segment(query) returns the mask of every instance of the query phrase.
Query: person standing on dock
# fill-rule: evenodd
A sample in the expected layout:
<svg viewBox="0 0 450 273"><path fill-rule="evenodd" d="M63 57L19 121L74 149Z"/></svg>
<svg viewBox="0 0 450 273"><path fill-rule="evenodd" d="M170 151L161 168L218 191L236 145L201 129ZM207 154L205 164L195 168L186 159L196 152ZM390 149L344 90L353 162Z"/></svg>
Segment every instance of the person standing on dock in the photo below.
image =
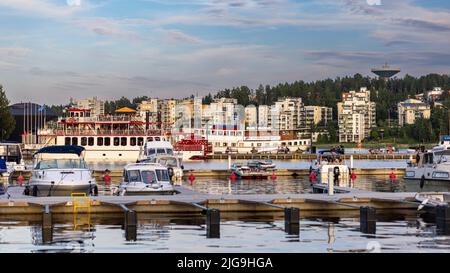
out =
<svg viewBox="0 0 450 273"><path fill-rule="evenodd" d="M352 183L354 184L355 180L356 182L357 177L356 173L353 168L352 170L351 168L351 172L350 177Z"/></svg>
<svg viewBox="0 0 450 273"><path fill-rule="evenodd" d="M18 185L21 187L23 184L23 177L21 173L20 173L17 179Z"/></svg>

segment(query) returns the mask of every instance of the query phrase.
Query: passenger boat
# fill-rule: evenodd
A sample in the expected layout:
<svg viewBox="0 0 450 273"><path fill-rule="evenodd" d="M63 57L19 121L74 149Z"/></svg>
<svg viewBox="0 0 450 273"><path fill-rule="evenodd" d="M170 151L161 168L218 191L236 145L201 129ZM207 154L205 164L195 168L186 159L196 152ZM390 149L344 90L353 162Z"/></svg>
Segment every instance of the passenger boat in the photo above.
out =
<svg viewBox="0 0 450 273"><path fill-rule="evenodd" d="M168 168L162 165L155 163L136 163L125 166L123 174L123 180L115 193L118 195L172 195L176 193L171 183Z"/></svg>
<svg viewBox="0 0 450 273"><path fill-rule="evenodd" d="M332 149L330 150L320 151L316 160L312 162L310 169L313 173L314 171L316 175L317 182L326 184L335 182L335 179L337 179L337 186L342 185L347 185L350 180L350 167L344 164L344 160L340 156L343 152L339 150Z"/></svg>
<svg viewBox="0 0 450 273"><path fill-rule="evenodd" d="M97 195L98 191L95 178L93 177L92 172L88 167L84 159L85 148L78 146L50 146L40 149L33 157L33 169L31 175L29 186L29 194L33 196L59 196L70 195L73 193L83 193L87 195Z"/></svg>
<svg viewBox="0 0 450 273"><path fill-rule="evenodd" d="M203 138L195 137L192 133L188 138L180 139L174 146L175 152L182 156L183 161L194 160L206 160L209 153L210 155L213 151L211 143L209 143L207 139Z"/></svg>
<svg viewBox="0 0 450 273"><path fill-rule="evenodd" d="M232 173L236 175L238 179L266 179L273 174L274 169L264 168L262 168L260 164L256 164L253 162L249 162L245 165L241 163L236 163L232 164L231 169Z"/></svg>
<svg viewBox="0 0 450 273"><path fill-rule="evenodd" d="M0 145L0 172L2 177L8 179L14 171L24 171L26 168L23 158L21 149L20 144L14 143L2 142Z"/></svg>
<svg viewBox="0 0 450 273"><path fill-rule="evenodd" d="M161 131L154 122L148 122L139 115L135 114L92 115L90 109L67 108L65 112L65 116L59 118L55 124L47 124L47 128L39 130L38 137L39 143L42 147L54 145L81 146L85 148L85 160L90 161L122 161L135 162L138 158L142 147L146 142L159 141L167 141L167 137L162 135Z"/></svg>
<svg viewBox="0 0 450 273"><path fill-rule="evenodd" d="M442 136L440 141L438 145L429 150L421 149L407 162L407 166L404 177L405 179L418 180L442 181L449 182L450 180L450 136Z"/></svg>

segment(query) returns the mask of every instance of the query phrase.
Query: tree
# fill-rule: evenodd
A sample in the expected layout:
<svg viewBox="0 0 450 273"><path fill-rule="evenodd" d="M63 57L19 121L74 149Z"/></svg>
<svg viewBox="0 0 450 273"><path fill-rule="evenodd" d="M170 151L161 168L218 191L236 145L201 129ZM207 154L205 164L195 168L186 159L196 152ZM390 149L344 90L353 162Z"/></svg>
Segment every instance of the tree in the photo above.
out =
<svg viewBox="0 0 450 273"><path fill-rule="evenodd" d="M1 140L9 138L15 127L15 120L12 115L9 108L9 102L6 96L6 94L3 90L3 86L1 84L0 86L0 138Z"/></svg>

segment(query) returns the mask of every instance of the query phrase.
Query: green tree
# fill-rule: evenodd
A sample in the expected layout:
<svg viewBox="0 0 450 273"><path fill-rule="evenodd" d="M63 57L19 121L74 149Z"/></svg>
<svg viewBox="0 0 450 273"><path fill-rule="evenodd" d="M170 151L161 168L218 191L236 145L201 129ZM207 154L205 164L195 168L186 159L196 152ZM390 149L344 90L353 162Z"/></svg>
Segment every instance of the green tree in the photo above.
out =
<svg viewBox="0 0 450 273"><path fill-rule="evenodd" d="M9 138L15 127L15 120L10 112L9 103L2 85L0 85L0 140L6 139Z"/></svg>

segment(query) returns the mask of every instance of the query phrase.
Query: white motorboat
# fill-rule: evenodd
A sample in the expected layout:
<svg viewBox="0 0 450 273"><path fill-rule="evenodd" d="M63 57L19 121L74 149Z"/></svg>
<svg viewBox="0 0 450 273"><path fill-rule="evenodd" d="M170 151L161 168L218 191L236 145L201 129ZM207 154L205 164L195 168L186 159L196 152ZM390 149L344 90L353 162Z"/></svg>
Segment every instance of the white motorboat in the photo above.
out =
<svg viewBox="0 0 450 273"><path fill-rule="evenodd" d="M12 143L2 142L0 145L0 173L2 177L8 180L12 173L16 171L24 171L26 168L23 158L21 149L20 144L16 143Z"/></svg>
<svg viewBox="0 0 450 273"><path fill-rule="evenodd" d="M349 184L350 180L350 168L344 164L344 160L340 157L341 153L334 150L327 151L321 151L318 156L318 158L314 161L312 163L310 170L316 174L317 183L325 183L323 184L333 183L337 186L345 186Z"/></svg>
<svg viewBox="0 0 450 273"><path fill-rule="evenodd" d="M35 196L53 196L70 195L73 193L83 193L87 195L96 195L98 191L95 179L91 171L84 160L84 155L85 149L80 146L49 146L39 150L33 157L33 168L30 180L28 194Z"/></svg>
<svg viewBox="0 0 450 273"><path fill-rule="evenodd" d="M417 152L415 156L410 159L407 163L407 167L406 169L404 178L414 180L421 180L425 181L429 180L436 181L450 181L450 136L442 136L439 145L434 147L430 150L422 150Z"/></svg>
<svg viewBox="0 0 450 273"><path fill-rule="evenodd" d="M171 195L176 193L171 183L169 173L167 167L157 163L136 163L125 166L124 171L123 180L116 192L117 195Z"/></svg>
<svg viewBox="0 0 450 273"><path fill-rule="evenodd" d="M180 156L168 155L156 155L152 161L152 163L157 163L167 167L167 168L172 181L173 180L177 181L182 180L183 176L184 167L182 163L182 159Z"/></svg>
<svg viewBox="0 0 450 273"><path fill-rule="evenodd" d="M173 146L169 141L161 140L157 141L156 140L152 141L149 141L144 143L140 150L139 157L137 161L139 164L139 162L148 161L153 161L157 156L164 155L168 155L173 156L174 154L174 150Z"/></svg>

